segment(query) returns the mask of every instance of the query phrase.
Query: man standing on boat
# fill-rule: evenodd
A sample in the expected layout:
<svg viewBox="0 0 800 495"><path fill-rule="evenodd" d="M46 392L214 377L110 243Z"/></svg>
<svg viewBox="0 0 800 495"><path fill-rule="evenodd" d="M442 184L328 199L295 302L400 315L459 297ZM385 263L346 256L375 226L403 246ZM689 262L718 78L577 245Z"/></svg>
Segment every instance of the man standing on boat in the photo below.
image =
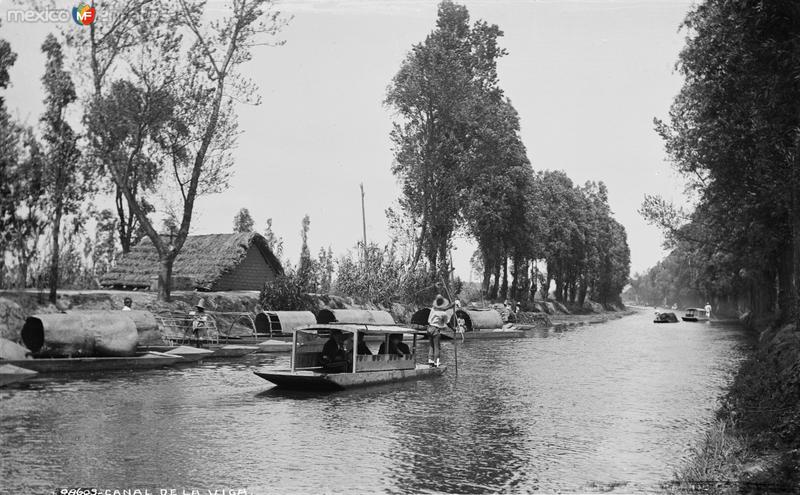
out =
<svg viewBox="0 0 800 495"><path fill-rule="evenodd" d="M440 350L441 332L446 328L452 316L452 311L453 305L439 293L435 299L431 309L428 321L429 326L427 331L430 343L428 354L428 364L435 367L440 366Z"/></svg>
<svg viewBox="0 0 800 495"><path fill-rule="evenodd" d="M192 317L192 331L195 339L196 347L201 348L200 336L201 332L206 332L208 317L205 312L204 300L200 299L196 306L196 311L191 313Z"/></svg>

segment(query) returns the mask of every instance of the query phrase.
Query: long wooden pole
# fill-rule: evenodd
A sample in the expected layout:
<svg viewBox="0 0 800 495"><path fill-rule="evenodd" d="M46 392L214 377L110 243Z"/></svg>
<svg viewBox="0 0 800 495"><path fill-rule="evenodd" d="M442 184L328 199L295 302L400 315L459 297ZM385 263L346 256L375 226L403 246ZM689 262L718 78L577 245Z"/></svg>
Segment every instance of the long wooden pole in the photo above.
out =
<svg viewBox="0 0 800 495"><path fill-rule="evenodd" d="M454 329L453 339L452 340L454 344L454 354L455 372L457 375L458 367L458 362L457 339L457 329ZM447 283L444 281L443 277L440 277L441 282L442 281L444 289L451 304L455 304L453 300L449 291ZM453 314L457 325L458 319L454 305L454 312Z"/></svg>

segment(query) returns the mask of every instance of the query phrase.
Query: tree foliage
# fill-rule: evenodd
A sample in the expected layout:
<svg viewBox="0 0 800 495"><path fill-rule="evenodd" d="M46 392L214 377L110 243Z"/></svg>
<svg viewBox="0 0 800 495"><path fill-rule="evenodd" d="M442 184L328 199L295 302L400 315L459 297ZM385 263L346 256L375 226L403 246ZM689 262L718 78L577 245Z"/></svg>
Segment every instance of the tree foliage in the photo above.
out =
<svg viewBox="0 0 800 495"><path fill-rule="evenodd" d="M239 233L243 233L252 232L254 229L254 222L247 208L241 208L237 213L234 218L233 223L233 231Z"/></svg>
<svg viewBox="0 0 800 495"><path fill-rule="evenodd" d="M172 266L189 233L196 200L201 196L225 189L230 175L231 155L237 133L234 101L257 103L253 84L241 75L239 68L252 58L254 47L267 43L286 24L269 0L238 0L233 2L225 18L209 20L204 3L145 1L135 2L112 2L108 7L109 20L104 31L94 22L90 28L72 36L72 45L79 55L87 51L94 90L87 116L94 159L108 175L132 215L120 213L120 225L131 227L131 218L135 218L155 248L160 260L159 298L169 300ZM141 195L157 193L169 199L165 214L175 218L177 229L174 236L162 237L142 203ZM161 165L154 171L151 158Z"/></svg>
<svg viewBox="0 0 800 495"><path fill-rule="evenodd" d="M362 254L356 255L351 252L337 260L337 275L333 288L334 293L348 297L353 297L387 306L396 302L412 302L422 305L429 304L436 292L434 288L435 281L425 266L418 265L411 271L407 261L398 256L394 243L383 247L371 242L366 248L366 260ZM355 252L361 252L363 247L359 246Z"/></svg>
<svg viewBox="0 0 800 495"><path fill-rule="evenodd" d="M695 264L704 263L701 268L718 298L742 295L742 287L750 285L750 307L763 307L763 299L758 293L771 293L774 286L778 285L777 304L783 315L797 314L800 264L800 104L797 97L800 88L800 5L787 0L765 2L757 0L708 0L692 9L684 23L689 35L677 65L686 82L671 106L669 122L656 121L656 128L665 140L667 150L676 168L690 179L698 197L697 208L683 227L670 229L676 249L696 254ZM674 212L651 200L643 206L643 213L656 224L668 225ZM740 284L739 273L746 274L747 284Z"/></svg>
<svg viewBox="0 0 800 495"><path fill-rule="evenodd" d="M415 234L417 247L411 262L412 272L423 253L436 278L450 278L449 251L454 234L464 231L477 241L483 268L482 290L485 296L528 301L540 284L547 293L550 279L556 281L556 298L582 303L589 293L607 303L615 302L628 277L629 255L624 229L611 218L604 185L587 185L584 191L574 188L567 175L558 172L535 175L520 136L520 118L498 83L497 60L507 53L498 43L503 31L480 20L470 24L467 8L446 0L439 5L436 27L422 42L413 46L390 85L385 102L397 111L397 118L391 136L395 146L394 172L404 188L399 203ZM536 262L546 259L548 279L544 284ZM409 230L392 209L391 221L405 233Z"/></svg>
<svg viewBox="0 0 800 495"><path fill-rule="evenodd" d="M61 45L52 34L48 34L42 46L42 50L46 57L45 73L42 79L45 90L45 111L41 119L44 162L42 177L47 204L49 225L52 239L49 283L50 291L49 299L51 303L56 303L56 293L59 283L60 234L64 217L78 213L83 200L91 185L92 181L85 168L81 166L77 135L67 121L67 109L77 98L74 84L70 75L64 68L64 56Z"/></svg>
<svg viewBox="0 0 800 495"><path fill-rule="evenodd" d="M421 43L414 45L389 87L385 103L397 110L398 118L391 135L396 150L393 173L400 178L404 190L399 204L419 229L418 246L413 262L415 266L422 252L433 270L446 277L450 275L447 253L461 214L461 199L464 189L461 181L474 163L470 153L476 145L474 133L481 124L478 120L483 100L500 98L501 93L497 85L496 60L505 53L497 44L497 38L502 35L498 27L479 21L470 26L467 8L445 0L439 6L436 29Z"/></svg>

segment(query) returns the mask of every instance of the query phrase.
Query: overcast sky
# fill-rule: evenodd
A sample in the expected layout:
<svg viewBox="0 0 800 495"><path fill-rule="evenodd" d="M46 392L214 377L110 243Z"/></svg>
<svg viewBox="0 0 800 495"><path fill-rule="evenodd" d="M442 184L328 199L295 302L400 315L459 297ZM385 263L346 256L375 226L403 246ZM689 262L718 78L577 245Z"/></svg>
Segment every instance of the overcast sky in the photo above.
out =
<svg viewBox="0 0 800 495"><path fill-rule="evenodd" d="M250 210L260 231L270 216L277 234L285 238L286 253L297 260L301 218L308 213L311 219L309 242L312 253L330 245L338 255L353 247L361 238L360 182L366 189L367 237L382 244L389 240L384 211L401 193L390 170L393 158L389 136L393 115L382 103L389 83L412 45L423 40L434 27L438 2L422 0L284 0L280 9L295 17L281 35L286 45L259 49L244 71L257 83L263 102L259 107L241 106L239 115L242 132L235 155L236 171L228 192L202 198L193 222L193 234L231 232L233 215L244 206ZM692 3L682 0L486 0L464 2L473 18L498 24L505 34L500 43L510 52L499 64L500 83L520 114L523 140L535 170L562 169L577 183L603 180L608 186L610 203L615 216L627 229L632 261L632 273L650 267L663 257L661 233L646 224L636 211L646 193L659 193L681 202L682 182L666 161L662 142L653 130L653 117L665 118L682 81L673 68L686 34L678 29ZM41 113L43 58L38 49L47 31L57 31L56 24L6 23L7 0L0 0L3 22L0 33L20 56L12 71L7 100L11 111L29 123L35 123ZM457 270L466 279L473 246L460 239L454 257Z"/></svg>

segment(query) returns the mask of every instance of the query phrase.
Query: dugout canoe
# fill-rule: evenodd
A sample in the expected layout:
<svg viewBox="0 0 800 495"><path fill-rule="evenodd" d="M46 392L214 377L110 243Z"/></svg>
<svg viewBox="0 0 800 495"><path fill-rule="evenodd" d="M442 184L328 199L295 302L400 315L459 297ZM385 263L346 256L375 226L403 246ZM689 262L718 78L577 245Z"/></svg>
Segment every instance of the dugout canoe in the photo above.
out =
<svg viewBox="0 0 800 495"><path fill-rule="evenodd" d="M9 364L2 364L0 367L0 387L1 387L22 381L30 378L38 374L37 372L32 370Z"/></svg>
<svg viewBox="0 0 800 495"><path fill-rule="evenodd" d="M139 356L127 357L90 357L68 358L38 358L22 360L4 361L4 363L42 373L84 372L126 370L141 370L158 368L173 365L181 360L181 356L153 352L149 352Z"/></svg>

